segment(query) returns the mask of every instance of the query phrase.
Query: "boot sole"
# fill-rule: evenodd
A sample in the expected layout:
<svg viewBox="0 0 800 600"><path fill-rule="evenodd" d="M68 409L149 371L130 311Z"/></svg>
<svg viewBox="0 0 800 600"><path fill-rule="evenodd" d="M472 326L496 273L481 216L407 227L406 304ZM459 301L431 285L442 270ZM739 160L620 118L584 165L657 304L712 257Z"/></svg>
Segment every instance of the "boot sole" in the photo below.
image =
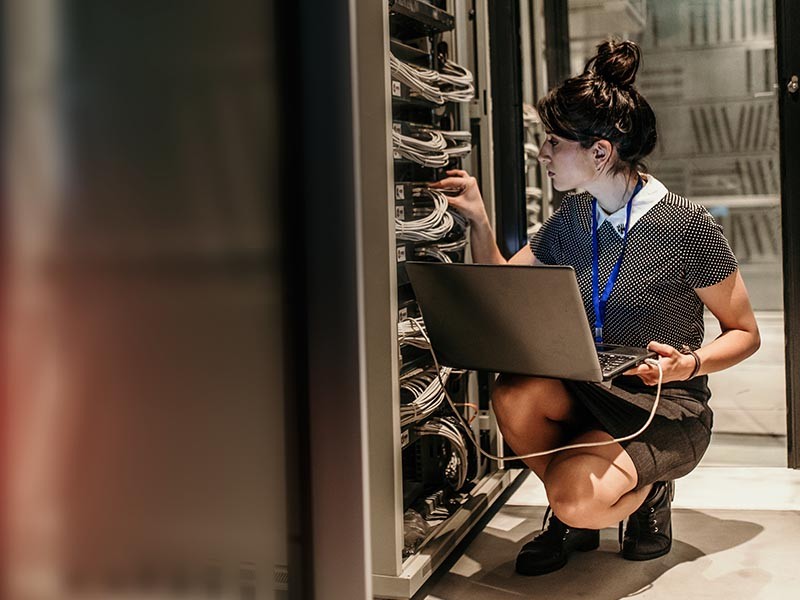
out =
<svg viewBox="0 0 800 600"><path fill-rule="evenodd" d="M667 555L671 550L671 543L666 549L660 550L656 552L647 554L640 554L624 553L624 551L622 555L624 559L632 561L646 561L655 559Z"/></svg>
<svg viewBox="0 0 800 600"><path fill-rule="evenodd" d="M568 563L568 557L565 557L563 561L554 564L547 567L538 569L522 570L518 567L518 562L515 566L516 573L526 576L536 576L551 573L561 569ZM597 541L575 548L575 551L582 552L587 552L595 550L600 546L599 538Z"/></svg>

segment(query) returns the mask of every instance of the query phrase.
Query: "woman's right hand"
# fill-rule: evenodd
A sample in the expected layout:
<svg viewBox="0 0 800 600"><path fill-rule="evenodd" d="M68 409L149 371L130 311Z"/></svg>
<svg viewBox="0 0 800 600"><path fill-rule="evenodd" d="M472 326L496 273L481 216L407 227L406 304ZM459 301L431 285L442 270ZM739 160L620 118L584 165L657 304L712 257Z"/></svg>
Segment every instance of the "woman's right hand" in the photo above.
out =
<svg viewBox="0 0 800 600"><path fill-rule="evenodd" d="M472 223L478 223L488 218L476 178L469 175L465 170L446 170L447 178L429 184L429 188L451 192L445 194L450 205Z"/></svg>

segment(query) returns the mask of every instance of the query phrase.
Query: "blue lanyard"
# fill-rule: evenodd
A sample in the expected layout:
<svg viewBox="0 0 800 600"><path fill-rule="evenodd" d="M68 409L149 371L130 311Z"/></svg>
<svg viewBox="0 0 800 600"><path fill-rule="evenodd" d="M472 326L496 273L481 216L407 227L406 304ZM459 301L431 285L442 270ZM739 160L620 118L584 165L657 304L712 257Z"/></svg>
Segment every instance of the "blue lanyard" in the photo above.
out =
<svg viewBox="0 0 800 600"><path fill-rule="evenodd" d="M593 252L592 275L592 290L595 318L595 339L597 343L603 343L603 327L606 309L606 305L615 284L623 259L627 242L627 234L629 226L633 199L644 186L640 177L626 206L626 221L622 236L622 249L618 258L610 273L602 294L599 293L599 257L597 211L597 200L593 197L592 208L592 248Z"/></svg>

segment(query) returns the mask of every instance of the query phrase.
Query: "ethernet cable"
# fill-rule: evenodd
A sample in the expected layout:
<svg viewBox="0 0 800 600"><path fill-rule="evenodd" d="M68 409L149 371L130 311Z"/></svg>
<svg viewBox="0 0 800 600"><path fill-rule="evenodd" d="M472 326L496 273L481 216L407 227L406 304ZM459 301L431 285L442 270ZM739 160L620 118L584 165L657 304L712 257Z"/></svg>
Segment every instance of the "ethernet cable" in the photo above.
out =
<svg viewBox="0 0 800 600"><path fill-rule="evenodd" d="M389 60L391 72L395 79L407 85L413 92L427 100L436 104L444 104L445 100L441 91L437 84L440 79L440 74L432 70L407 63L402 61L390 53Z"/></svg>
<svg viewBox="0 0 800 600"><path fill-rule="evenodd" d="M442 92L445 101L462 102L469 102L475 98L474 79L472 73L464 67L450 60L444 59L442 67L439 76L440 82L450 87L450 89L443 89Z"/></svg>
<svg viewBox="0 0 800 600"><path fill-rule="evenodd" d="M408 86L413 93L429 101L440 105L446 102L468 102L474 99L475 92L473 75L468 69L448 59L444 60L441 72L404 62L390 53L389 62L391 72L394 78Z"/></svg>
<svg viewBox="0 0 800 600"><path fill-rule="evenodd" d="M454 242L430 244L416 249L415 256L432 258L440 262L447 263L453 263L452 259L447 253L457 252L466 247L467 241L465 237Z"/></svg>
<svg viewBox="0 0 800 600"><path fill-rule="evenodd" d="M424 188L418 188L414 190L414 197L427 197L432 199L434 204L433 210L423 218L405 221L395 217L395 228L397 238L404 241L436 241L442 238L452 230L455 224L454 213L448 209L447 197L441 191Z"/></svg>
<svg viewBox="0 0 800 600"><path fill-rule="evenodd" d="M424 349L430 349L430 344L420 332L420 329L424 329L426 324L420 319L409 318L398 321L398 341L400 345L409 345Z"/></svg>
<svg viewBox="0 0 800 600"><path fill-rule="evenodd" d="M424 246L426 247L418 248L415 252L415 256L431 258L438 262L447 263L453 263L452 259L445 253L435 246Z"/></svg>
<svg viewBox="0 0 800 600"><path fill-rule="evenodd" d="M532 126L532 125L541 123L538 113L533 105L527 103L523 103L523 120L524 124L528 127Z"/></svg>
<svg viewBox="0 0 800 600"><path fill-rule="evenodd" d="M468 462L468 453L465 439L462 433L456 425L448 419L435 417L414 428L416 434L421 437L428 436L438 436L443 437L449 441L453 452L453 456L446 469L446 475L453 484L453 488L457 491L466 483Z"/></svg>
<svg viewBox="0 0 800 600"><path fill-rule="evenodd" d="M392 135L393 149L402 157L425 166L440 168L447 166L450 160L449 154L443 151L447 148L447 143L441 132L432 130L422 130L419 135L427 135L428 139L407 136L393 130Z"/></svg>
<svg viewBox="0 0 800 600"><path fill-rule="evenodd" d="M412 396L413 400L400 406L400 425L404 426L427 419L442 405L446 396L446 383L452 371L449 367L437 367L436 369L420 370L415 370L401 378L400 387Z"/></svg>
<svg viewBox="0 0 800 600"><path fill-rule="evenodd" d="M393 129L392 134L393 148L400 156L426 166L440 168L447 166L451 159L464 157L471 152L471 133L467 131L444 131L421 129L417 135L421 137L407 136Z"/></svg>
<svg viewBox="0 0 800 600"><path fill-rule="evenodd" d="M471 152L472 148L471 144L472 136L470 132L454 130L455 131L441 131L442 136L447 140L448 146L443 150L448 154L450 158L461 158L467 155Z"/></svg>

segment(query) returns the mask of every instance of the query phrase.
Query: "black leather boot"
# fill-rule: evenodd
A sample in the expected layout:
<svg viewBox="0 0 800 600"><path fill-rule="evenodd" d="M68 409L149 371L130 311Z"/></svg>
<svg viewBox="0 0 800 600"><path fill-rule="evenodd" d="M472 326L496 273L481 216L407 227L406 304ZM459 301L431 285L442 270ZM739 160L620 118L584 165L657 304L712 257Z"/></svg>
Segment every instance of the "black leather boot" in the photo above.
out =
<svg viewBox="0 0 800 600"><path fill-rule="evenodd" d="M516 560L516 572L523 575L541 575L555 571L566 565L569 555L574 551L590 551L599 547L599 530L571 528L552 515L546 528L531 541L525 544L520 551ZM543 529L551 510L548 506L543 522Z"/></svg>
<svg viewBox="0 0 800 600"><path fill-rule="evenodd" d="M622 554L624 559L639 561L650 560L663 556L670 551L672 543L671 512L671 502L674 496L674 481L656 482L642 505L629 517L622 544Z"/></svg>

